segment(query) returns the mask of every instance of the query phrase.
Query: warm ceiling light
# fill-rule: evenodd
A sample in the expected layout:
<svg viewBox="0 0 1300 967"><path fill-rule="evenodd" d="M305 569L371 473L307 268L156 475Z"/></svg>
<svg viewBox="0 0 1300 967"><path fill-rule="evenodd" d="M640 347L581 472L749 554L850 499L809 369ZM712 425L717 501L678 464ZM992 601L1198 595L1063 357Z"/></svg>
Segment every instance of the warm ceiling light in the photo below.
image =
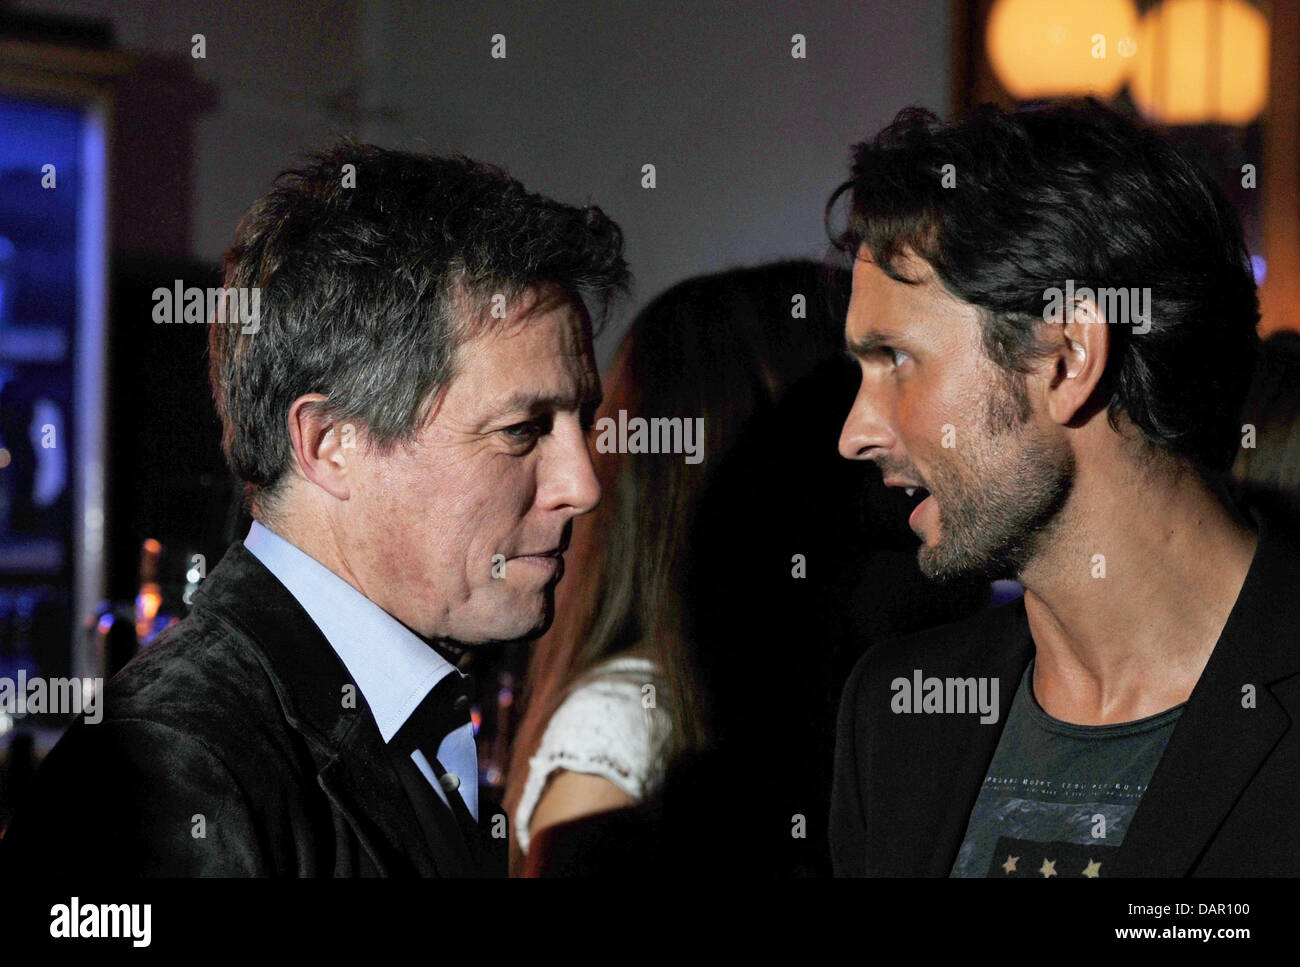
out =
<svg viewBox="0 0 1300 967"><path fill-rule="evenodd" d="M1263 110L1267 99L1269 32L1267 20L1255 7L1243 0L1167 0L1144 16L1138 28L1138 54L1129 86L1135 101L1147 117L1168 124L1216 123L1242 125L1249 123Z"/></svg>
<svg viewBox="0 0 1300 967"><path fill-rule="evenodd" d="M1053 3L1040 0L997 0L990 12L986 34L986 46L991 65L1001 83L1017 99L1024 100L1058 96L1093 94L1107 98L1119 91L1131 67L1137 16L1132 0L1062 0Z"/></svg>

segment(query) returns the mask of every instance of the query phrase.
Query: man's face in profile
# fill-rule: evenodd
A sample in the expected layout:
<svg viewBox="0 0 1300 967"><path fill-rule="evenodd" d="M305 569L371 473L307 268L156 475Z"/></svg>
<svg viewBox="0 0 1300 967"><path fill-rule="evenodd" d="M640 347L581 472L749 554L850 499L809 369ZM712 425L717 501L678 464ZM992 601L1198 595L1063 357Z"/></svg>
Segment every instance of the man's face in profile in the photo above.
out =
<svg viewBox="0 0 1300 967"><path fill-rule="evenodd" d="M839 448L845 458L875 460L888 484L919 488L909 524L922 540L917 562L928 577L941 581L976 574L991 578L1017 576L1036 550L1041 532L1054 519L1067 498L1073 477L1073 458L1067 444L1038 423L1029 398L1018 399L1007 376L985 355L980 342L981 323L977 309L947 293L927 263L911 254L897 265L917 285L891 280L863 246L854 264L852 295L846 321L846 343L861 366L862 384L842 431Z"/></svg>
<svg viewBox="0 0 1300 967"><path fill-rule="evenodd" d="M538 304L535 291L492 330L463 343L458 352L456 374L414 445L362 455L359 480L352 493L354 574L371 583L360 590L418 634L473 644L530 637L545 631L553 618L553 591L564 569L559 553L568 543L571 519L594 508L601 495L587 448L586 431L601 396L586 312L564 297Z"/></svg>

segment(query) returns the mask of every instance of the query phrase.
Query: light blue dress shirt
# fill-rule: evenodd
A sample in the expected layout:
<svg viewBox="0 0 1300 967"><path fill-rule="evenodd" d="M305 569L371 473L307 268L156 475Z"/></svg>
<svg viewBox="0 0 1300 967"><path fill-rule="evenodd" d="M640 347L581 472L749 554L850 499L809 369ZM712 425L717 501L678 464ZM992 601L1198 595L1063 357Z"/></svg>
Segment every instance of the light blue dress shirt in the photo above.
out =
<svg viewBox="0 0 1300 967"><path fill-rule="evenodd" d="M244 542L245 548L267 567L303 607L346 667L371 710L385 743L389 742L435 685L448 674L461 674L424 641L335 573L282 537L255 521ZM473 817L478 818L477 759L472 724L468 723L447 735L438 748L437 758L447 772L459 778L458 791ZM448 803L447 794L424 754L416 749L411 758L442 800Z"/></svg>

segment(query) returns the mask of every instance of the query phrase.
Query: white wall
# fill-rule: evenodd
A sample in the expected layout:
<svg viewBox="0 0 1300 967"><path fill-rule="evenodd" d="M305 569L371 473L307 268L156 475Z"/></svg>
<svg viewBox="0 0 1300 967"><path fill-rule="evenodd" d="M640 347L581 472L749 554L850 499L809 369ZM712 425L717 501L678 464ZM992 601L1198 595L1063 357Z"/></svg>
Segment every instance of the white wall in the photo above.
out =
<svg viewBox="0 0 1300 967"><path fill-rule="evenodd" d="M859 2L663 2L657 1L433 4L402 0L371 5L365 31L390 57L368 80L375 105L392 116L367 123L367 134L381 143L439 151L454 149L504 165L528 186L571 202L595 201L623 225L637 285L635 306L689 275L779 257L822 256L826 246L821 214L830 192L846 176L849 145L873 133L908 103L922 103L942 113L948 110L948 3L943 0L863 0ZM791 58L791 35L807 37L807 59ZM658 187L640 187L642 164L656 165ZM490 58L491 36L505 34L507 58ZM622 327L615 325L599 348L607 358Z"/></svg>
<svg viewBox="0 0 1300 967"><path fill-rule="evenodd" d="M207 37L207 59L191 62L197 77L215 86L216 106L197 118L192 197L188 199L192 255L215 261L230 240L237 218L295 152L320 146L334 132L348 132L392 147L461 152L501 164L529 187L576 204L594 200L623 225L638 288L622 319L666 286L690 275L780 257L820 257L826 248L821 215L829 192L846 176L849 145L875 132L907 103L948 111L948 0L860 0L856 2L805 2L766 0L566 0L429 2L425 0L220 0L24 0L15 7L110 20L122 48L188 59L191 34ZM656 165L658 188L641 189L641 165ZM623 326L617 319L599 347L606 360ZM807 58L791 58L791 34L806 35ZM506 35L506 59L490 57L491 35Z"/></svg>

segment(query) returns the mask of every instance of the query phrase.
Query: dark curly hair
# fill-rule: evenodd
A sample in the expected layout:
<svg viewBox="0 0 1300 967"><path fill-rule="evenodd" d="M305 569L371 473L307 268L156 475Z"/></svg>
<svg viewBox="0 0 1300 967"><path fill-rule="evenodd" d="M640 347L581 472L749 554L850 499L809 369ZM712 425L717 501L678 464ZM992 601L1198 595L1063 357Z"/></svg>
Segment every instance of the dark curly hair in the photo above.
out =
<svg viewBox="0 0 1300 967"><path fill-rule="evenodd" d="M210 382L223 430L223 449L234 472L245 484L245 501L255 516L271 516L291 459L286 416L293 399L317 392L329 398L321 407L339 421L355 421L367 430L367 443L384 451L415 438L438 394L455 376L457 351L464 341L500 322L488 309L496 295L510 303L531 291L553 286L587 312L598 330L616 297L631 286L620 228L595 205L579 209L530 192L499 168L461 156L439 157L389 150L345 139L276 177L273 189L248 209L224 258L226 287L260 288L260 313L256 327L232 324L227 316L209 328Z"/></svg>
<svg viewBox="0 0 1300 967"><path fill-rule="evenodd" d="M1025 407L1023 376L1037 352L1046 292L1073 279L1077 287L1151 289L1150 331L1112 325L1112 348L1099 393L1113 428L1125 412L1149 443L1206 470L1223 472L1231 465L1239 439L1237 421L1258 349L1258 299L1241 227L1223 192L1210 178L1139 122L1090 98L1082 101L1056 101L1011 113L983 104L967 119L945 124L924 108L906 108L873 139L853 146L851 177L836 189L826 207L827 229L837 249L854 256L863 244L887 275L908 283L894 263L908 248L928 262L949 292L981 310L983 351L1008 374L1008 383ZM848 192L852 205L844 229L831 228L835 205Z"/></svg>

